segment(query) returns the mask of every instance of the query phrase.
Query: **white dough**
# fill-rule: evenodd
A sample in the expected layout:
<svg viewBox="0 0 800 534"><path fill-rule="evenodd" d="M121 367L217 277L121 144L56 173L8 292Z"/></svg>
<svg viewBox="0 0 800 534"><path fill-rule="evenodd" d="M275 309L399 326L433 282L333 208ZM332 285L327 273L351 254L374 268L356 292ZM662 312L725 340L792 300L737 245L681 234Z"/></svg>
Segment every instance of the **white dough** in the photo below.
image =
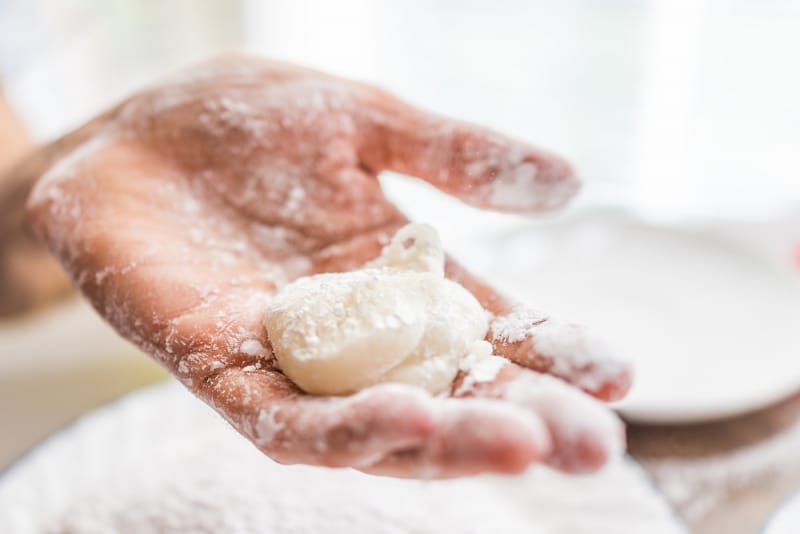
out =
<svg viewBox="0 0 800 534"><path fill-rule="evenodd" d="M266 311L265 323L278 363L287 376L306 392L323 395L347 394L379 382L400 382L419 386L433 393L444 391L455 378L462 360L474 352L485 354L486 346L480 346L488 328L488 315L474 297L460 285L444 278L444 255L437 232L428 225L411 224L399 230L379 258L359 270L343 273L329 273L300 278L282 289Z"/></svg>

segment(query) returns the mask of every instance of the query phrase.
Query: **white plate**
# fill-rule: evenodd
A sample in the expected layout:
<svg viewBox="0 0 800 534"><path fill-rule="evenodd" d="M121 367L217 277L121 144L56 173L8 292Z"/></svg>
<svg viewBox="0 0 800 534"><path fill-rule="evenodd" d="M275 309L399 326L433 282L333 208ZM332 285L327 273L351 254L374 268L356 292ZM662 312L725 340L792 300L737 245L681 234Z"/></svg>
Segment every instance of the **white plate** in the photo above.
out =
<svg viewBox="0 0 800 534"><path fill-rule="evenodd" d="M655 423L683 423L719 419L763 407L800 390L800 220L757 225L732 222L674 225L648 223L621 210L586 210L545 222L475 211L411 182L389 180L385 185L391 197L415 219L432 223L441 231L445 245L466 267L509 295L536 308L588 325L610 341L619 354L634 362L635 376L633 390L618 408L630 420Z"/></svg>
<svg viewBox="0 0 800 534"><path fill-rule="evenodd" d="M45 442L0 478L0 532L27 534L78 532L82 534L217 532L283 534L304 532L392 534L413 531L422 534L438 532L524 534L677 534L686 532L636 463L621 460L594 477L569 477L538 468L514 478L482 477L453 481L415 481L367 476L353 471L279 465L270 461L176 383L170 382L135 394L98 411Z"/></svg>
<svg viewBox="0 0 800 534"><path fill-rule="evenodd" d="M776 514L771 518L763 529L762 534L797 534L800 530L800 493L796 493L791 497L781 506Z"/></svg>
<svg viewBox="0 0 800 534"><path fill-rule="evenodd" d="M604 336L620 355L634 362L635 378L631 393L617 406L628 419L642 422L681 423L723 418L760 408L800 390L800 273L791 271L792 243L784 242L783 256L766 254L769 233L749 242L744 238L752 228L730 225L682 227L651 225L621 213L594 212L552 223L527 226L494 238L491 247L498 252L484 255L488 262L478 268L496 287L536 307L589 326Z"/></svg>

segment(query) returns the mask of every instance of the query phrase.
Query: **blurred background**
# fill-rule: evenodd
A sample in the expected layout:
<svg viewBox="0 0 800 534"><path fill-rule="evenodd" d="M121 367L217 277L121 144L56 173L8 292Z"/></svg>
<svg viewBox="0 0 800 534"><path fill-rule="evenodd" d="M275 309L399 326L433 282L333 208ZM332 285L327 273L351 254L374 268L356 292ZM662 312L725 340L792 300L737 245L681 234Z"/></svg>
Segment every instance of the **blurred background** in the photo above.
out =
<svg viewBox="0 0 800 534"><path fill-rule="evenodd" d="M0 171L11 169L23 153L72 129L131 92L180 67L234 47L377 84L422 107L483 124L568 156L584 179L584 190L565 217L542 223L477 213L417 184L387 178L387 190L415 216L437 224L458 255L507 291L515 291L539 269L551 273L568 265L576 277L613 255L626 258L632 273L655 268L652 278L678 272L689 278L704 269L757 257L747 273L694 278L694 291L715 287L700 299L706 310L733 309L757 330L768 313L777 313L766 350L751 342L746 352L720 348L704 368L697 351L679 350L687 357L670 367L667 357L649 371L641 353L643 380L675 380L659 386L669 394L630 405L631 451L651 472L670 500L699 532L749 532L762 521L800 482L800 469L793 461L800 437L794 426L800 380L799 310L800 222L800 2L787 0L727 0L411 1L143 0L0 0ZM30 184L18 184L10 171L0 176L0 277L0 429L0 468L78 413L165 375L107 328L90 309L66 289L60 271L15 233L22 227L19 209ZM627 303L583 313L584 305L563 304L563 311L613 330ZM512 239L500 259L514 258L516 271L499 273L489 248L473 244L475 235L492 241L497 234ZM696 389L711 381L729 387L707 402ZM685 299L672 305L673 315L690 315L699 302ZM602 268L619 274L611 289L632 279L629 272L610 262ZM717 338L735 338L736 322L711 328ZM721 373L680 384L695 366ZM644 259L636 255L645 243L663 243L669 242ZM744 285L750 293L736 301L719 297ZM541 275L557 292L548 304L560 308L558 279ZM521 294L535 298L547 289L533 285ZM544 252L567 257L560 263L540 260ZM737 383L757 383L750 400ZM583 279L587 287L601 287L608 278ZM26 272L36 287L22 292ZM672 325L649 321L664 332ZM556 244L545 242L552 235L564 237ZM692 347L692 339L683 339L678 347ZM641 302L628 315L641 313Z"/></svg>
<svg viewBox="0 0 800 534"><path fill-rule="evenodd" d="M584 0L561 2L412 0L405 2L346 0L330 3L315 1L157 1L41 0L18 2L5 0L0 27L4 88L34 138L47 139L75 126L138 87L174 69L231 47L246 47L270 56L377 83L424 107L485 124L569 155L588 183L586 198L624 200L660 213L773 217L777 210L790 210L800 194L798 148L800 141L800 73L791 65L799 45L797 27L800 3L790 0L613 0L601 3Z"/></svg>

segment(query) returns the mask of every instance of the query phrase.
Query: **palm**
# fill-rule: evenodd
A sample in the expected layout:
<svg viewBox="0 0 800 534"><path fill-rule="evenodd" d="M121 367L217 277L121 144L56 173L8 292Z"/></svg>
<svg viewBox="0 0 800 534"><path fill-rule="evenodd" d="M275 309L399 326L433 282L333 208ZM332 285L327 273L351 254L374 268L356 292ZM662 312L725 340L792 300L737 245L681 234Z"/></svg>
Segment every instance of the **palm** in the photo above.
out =
<svg viewBox="0 0 800 534"><path fill-rule="evenodd" d="M383 197L375 174L386 168L417 174L474 205L531 212L561 205L575 188L567 167L556 158L478 128L422 114L378 90L288 66L238 56L223 58L197 69L192 75L137 95L39 154L41 160L62 159L48 170L35 189L30 204L36 226L83 291L121 334L139 344L268 454L279 461L351 466L387 474L453 476L483 471L515 471L539 460L574 471L602 464L617 430L613 419L587 398L545 377L509 364L494 381L477 384L456 401L434 399L409 386L377 386L349 398L306 397L274 366L261 315L272 293L287 281L312 272L349 270L373 257L405 218ZM553 358L536 350L535 337L511 344L494 339L495 352L540 371L559 369ZM453 264L448 268L491 312L501 315L510 310L505 300ZM628 373L622 368L589 388L596 396L615 397L627 387ZM588 412L580 433L560 422L568 411ZM508 183L530 178L517 195L498 195ZM590 361L562 377L575 380L598 366ZM522 173L533 165L539 174Z"/></svg>

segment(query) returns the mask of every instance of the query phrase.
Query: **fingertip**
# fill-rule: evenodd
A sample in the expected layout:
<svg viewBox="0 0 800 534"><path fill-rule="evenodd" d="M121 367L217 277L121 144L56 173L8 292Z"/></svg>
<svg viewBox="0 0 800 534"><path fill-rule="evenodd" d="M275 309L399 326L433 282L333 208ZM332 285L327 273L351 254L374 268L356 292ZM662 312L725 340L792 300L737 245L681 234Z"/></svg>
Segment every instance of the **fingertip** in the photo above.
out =
<svg viewBox="0 0 800 534"><path fill-rule="evenodd" d="M580 189L580 183L571 166L562 158L514 140L493 136L478 148L462 149L460 159L464 160L457 165L456 179L442 186L447 191L476 206L505 212L529 214L540 214L555 211L569 202Z"/></svg>
<svg viewBox="0 0 800 534"><path fill-rule="evenodd" d="M553 198L553 207L559 207L565 204L579 192L582 186L582 182L574 168L568 161L558 156L548 152L544 157L540 156L539 165L539 174L538 179L541 184L560 188L563 196Z"/></svg>
<svg viewBox="0 0 800 534"><path fill-rule="evenodd" d="M572 474L588 474L598 471L616 457L621 456L625 446L624 432L600 433L587 428L573 437L570 443L569 451L565 451L561 454L555 455L547 462L550 466Z"/></svg>
<svg viewBox="0 0 800 534"><path fill-rule="evenodd" d="M633 378L633 371L630 365L622 363L618 371L594 389L587 389L586 392L598 399L607 402L611 402L620 400L626 396L632 386Z"/></svg>
<svg viewBox="0 0 800 534"><path fill-rule="evenodd" d="M513 155L509 155L504 165L499 168L492 180L486 183L485 201L488 206L496 210L522 213L545 213L557 210L566 205L580 190L580 183L571 165L562 158L540 150L529 148L527 157L517 162Z"/></svg>
<svg viewBox="0 0 800 534"><path fill-rule="evenodd" d="M537 417L518 408L488 399L460 399L451 402L440 438L439 460L452 471L458 471L462 474L489 472L508 474L519 473L548 456L552 446L546 425Z"/></svg>
<svg viewBox="0 0 800 534"><path fill-rule="evenodd" d="M553 444L545 463L557 469L571 473L589 473L599 469L615 456L621 455L625 445L624 427L620 419L608 408L589 396L552 377L527 372L506 387L505 399L527 408L540 417L547 425Z"/></svg>

